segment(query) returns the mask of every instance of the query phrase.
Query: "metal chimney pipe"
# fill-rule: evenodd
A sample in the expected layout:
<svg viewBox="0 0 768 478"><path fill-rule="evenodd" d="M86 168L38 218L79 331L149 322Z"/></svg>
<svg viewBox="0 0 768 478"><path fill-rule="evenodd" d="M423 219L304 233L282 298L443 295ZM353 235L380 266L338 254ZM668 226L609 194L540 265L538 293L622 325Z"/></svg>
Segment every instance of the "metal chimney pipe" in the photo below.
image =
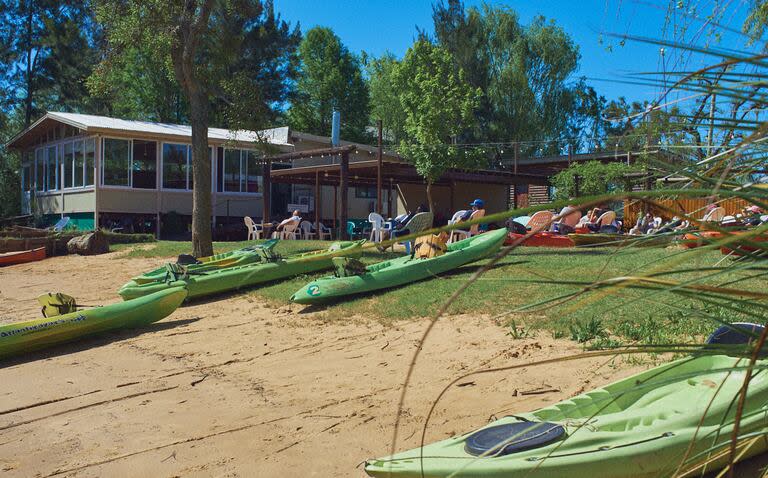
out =
<svg viewBox="0 0 768 478"><path fill-rule="evenodd" d="M332 121L331 144L334 148L335 147L340 145L340 112L334 108L332 115Z"/></svg>

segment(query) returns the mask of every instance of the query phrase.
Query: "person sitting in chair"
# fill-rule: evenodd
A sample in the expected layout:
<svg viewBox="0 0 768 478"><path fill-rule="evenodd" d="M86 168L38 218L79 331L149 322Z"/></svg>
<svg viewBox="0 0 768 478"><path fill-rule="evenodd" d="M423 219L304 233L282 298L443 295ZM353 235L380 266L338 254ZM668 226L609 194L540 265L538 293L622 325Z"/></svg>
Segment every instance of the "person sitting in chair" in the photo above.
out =
<svg viewBox="0 0 768 478"><path fill-rule="evenodd" d="M417 214L423 212L428 212L428 208L424 205L420 204L414 212L410 213L401 219L400 221L396 220L393 221L391 234L392 238L403 236L410 234L410 231L406 227L412 218Z"/></svg>
<svg viewBox="0 0 768 478"><path fill-rule="evenodd" d="M286 219L279 223L277 227L276 226L276 231L281 231L284 227L292 222L294 222L298 225L301 221L302 219L300 215L300 211L299 210L295 210L294 209L293 214L290 218Z"/></svg>

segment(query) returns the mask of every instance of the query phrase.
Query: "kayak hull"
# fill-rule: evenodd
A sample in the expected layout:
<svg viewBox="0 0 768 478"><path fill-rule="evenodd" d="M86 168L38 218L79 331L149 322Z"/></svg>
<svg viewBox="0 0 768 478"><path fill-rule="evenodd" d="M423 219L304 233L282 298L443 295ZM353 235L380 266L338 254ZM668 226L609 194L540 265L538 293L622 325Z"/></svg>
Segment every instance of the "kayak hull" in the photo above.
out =
<svg viewBox="0 0 768 478"><path fill-rule="evenodd" d="M285 257L274 262L259 262L242 266L230 267L218 270L204 272L200 274L193 274L181 279L168 281L162 280L141 284L131 281L125 284L118 292L124 300L129 300L159 291L175 287L185 287L189 292L187 299L190 300L231 291L235 291L278 280L332 268L332 257L347 256L359 256L362 251L361 246L364 241L340 243L338 249L317 251Z"/></svg>
<svg viewBox="0 0 768 478"><path fill-rule="evenodd" d="M330 276L311 282L297 291L290 299L298 304L314 304L336 300L353 295L394 287L428 278L484 258L498 250L501 246L507 234L506 229L499 229L468 238L448 245L448 249L445 254L429 259L413 259L409 255L371 265L366 268L367 272L363 274L345 277Z"/></svg>
<svg viewBox="0 0 768 478"><path fill-rule="evenodd" d="M137 299L52 317L14 323L0 326L0 357L6 357L36 350L57 344L71 341L87 336L115 329L140 327L160 320L171 314L185 299L187 292L184 288L172 288Z"/></svg>
<svg viewBox="0 0 768 478"><path fill-rule="evenodd" d="M47 258L46 247L41 247L35 249L23 251L19 251L0 254L0 266L5 266L25 263L37 261Z"/></svg>
<svg viewBox="0 0 768 478"><path fill-rule="evenodd" d="M566 248L575 246L573 240L566 235L556 234L549 232L543 232L534 234L520 244L521 246L536 247ZM525 235L509 232L503 245L510 245L516 241L525 237Z"/></svg>
<svg viewBox="0 0 768 478"><path fill-rule="evenodd" d="M187 266L188 270L197 272L201 272L221 269L245 265L260 261L261 257L257 251L252 247L248 247L197 259L200 264L191 264ZM156 269L130 279L137 284L144 284L158 281L164 279L166 272L165 266Z"/></svg>
<svg viewBox="0 0 768 478"><path fill-rule="evenodd" d="M743 382L745 371L732 369L739 362L736 358L719 355L681 359L533 412L503 418L487 425L483 429L517 423L543 423L556 424L564 428L566 434L552 442L498 456L476 456L467 451L475 431L388 457L368 461L364 469L370 476L399 478L408 477L501 477L524 476L555 478L647 478L673 475L691 446L687 461L682 464L680 476L697 476L706 461L708 471L717 470L726 464L735 411L733 404ZM736 457L740 460L768 450L768 443L765 439L765 408L768 403L768 379L766 369L756 373L750 384L740 430L740 437L753 435L754 440L743 442ZM767 361L759 361L757 367L768 367Z"/></svg>

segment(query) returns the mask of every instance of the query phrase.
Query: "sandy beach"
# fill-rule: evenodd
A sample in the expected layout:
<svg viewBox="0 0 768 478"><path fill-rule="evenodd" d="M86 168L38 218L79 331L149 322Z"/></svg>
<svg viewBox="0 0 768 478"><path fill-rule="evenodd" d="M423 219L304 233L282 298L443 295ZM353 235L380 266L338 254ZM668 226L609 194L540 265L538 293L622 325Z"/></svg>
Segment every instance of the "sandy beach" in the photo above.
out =
<svg viewBox="0 0 768 478"><path fill-rule="evenodd" d="M167 319L141 330L117 332L58 347L2 363L0 379L5 385L0 395L0 467L5 477L94 476L364 476L361 463L366 459L389 453L398 400L407 367L428 320L420 319L385 325L366 317L338 320L317 314L300 314L301 307L268 308L251 294L240 294L182 307ZM516 341L487 316L458 316L442 319L425 345L406 398L397 449L418 446L425 413L444 385L459 375L493 365L522 363L580 352L580 346L568 340L553 340L548 332ZM477 428L492 418L540 407L639 371L643 366L628 367L601 358L469 378L452 389L439 405L427 432L428 442ZM96 257L59 257L0 270L0 320L7 322L39 316L35 296L48 291L61 291L78 297L83 304L104 304L119 300L114 291L131 276L163 262L156 259L122 259L118 252Z"/></svg>

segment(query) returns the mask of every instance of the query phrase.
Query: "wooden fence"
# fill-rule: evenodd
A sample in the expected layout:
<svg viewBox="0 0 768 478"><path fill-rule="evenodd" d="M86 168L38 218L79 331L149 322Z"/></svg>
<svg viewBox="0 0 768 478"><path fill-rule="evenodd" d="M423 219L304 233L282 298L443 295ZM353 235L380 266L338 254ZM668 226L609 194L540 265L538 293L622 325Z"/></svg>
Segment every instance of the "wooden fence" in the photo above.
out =
<svg viewBox="0 0 768 478"><path fill-rule="evenodd" d="M624 201L624 224L627 229L634 226L639 216L644 214L646 205L650 213L654 216L659 216L666 220L670 219L676 215L681 216L685 214L697 218L702 218L706 213L706 207L710 202L710 198L657 198L652 201L656 204L647 203L645 204L638 200L628 200ZM740 212L744 208L752 204L740 198L728 198L717 201L717 205L723 207L726 215L733 215Z"/></svg>

